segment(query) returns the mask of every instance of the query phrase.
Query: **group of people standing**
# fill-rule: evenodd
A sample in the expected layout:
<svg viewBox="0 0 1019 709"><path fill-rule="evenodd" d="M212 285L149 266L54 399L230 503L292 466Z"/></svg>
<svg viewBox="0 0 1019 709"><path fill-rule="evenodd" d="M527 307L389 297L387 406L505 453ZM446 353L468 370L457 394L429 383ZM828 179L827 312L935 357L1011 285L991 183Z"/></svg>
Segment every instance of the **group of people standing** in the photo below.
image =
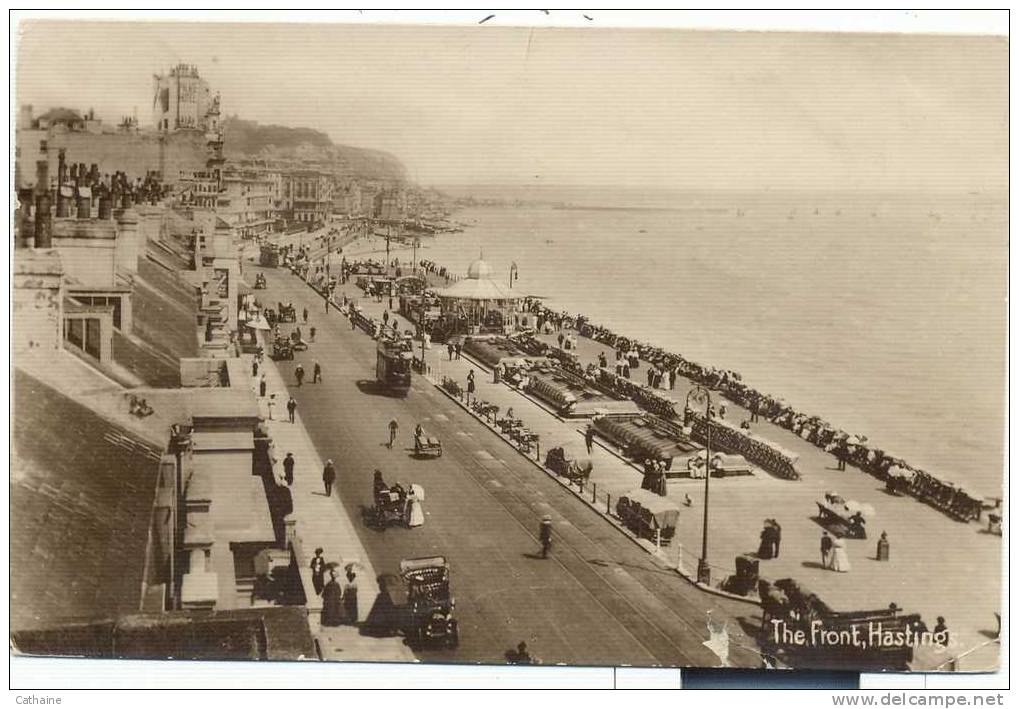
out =
<svg viewBox="0 0 1019 709"><path fill-rule="evenodd" d="M848 572L851 568L844 541L840 538L834 537L826 531L822 534L820 544L821 560L822 568L838 572Z"/></svg>
<svg viewBox="0 0 1019 709"><path fill-rule="evenodd" d="M343 564L335 562L327 562L323 556L324 550L320 547L315 549L310 565L315 593L322 598L321 626L333 627L345 624L355 625L359 622L358 607L358 586L355 561L347 565L341 581L340 568Z"/></svg>

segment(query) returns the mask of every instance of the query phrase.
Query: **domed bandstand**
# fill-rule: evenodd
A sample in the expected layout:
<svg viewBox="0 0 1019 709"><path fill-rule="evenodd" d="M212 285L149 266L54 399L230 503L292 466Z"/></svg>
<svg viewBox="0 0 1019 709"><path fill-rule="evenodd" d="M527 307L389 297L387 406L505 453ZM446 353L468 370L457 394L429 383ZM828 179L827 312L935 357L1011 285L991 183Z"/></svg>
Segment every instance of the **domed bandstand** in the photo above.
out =
<svg viewBox="0 0 1019 709"><path fill-rule="evenodd" d="M486 261L479 259L470 264L465 278L444 289L437 291L443 315L465 320L470 333L493 332L506 333L515 326L517 313L524 296L514 289L493 279L493 269Z"/></svg>

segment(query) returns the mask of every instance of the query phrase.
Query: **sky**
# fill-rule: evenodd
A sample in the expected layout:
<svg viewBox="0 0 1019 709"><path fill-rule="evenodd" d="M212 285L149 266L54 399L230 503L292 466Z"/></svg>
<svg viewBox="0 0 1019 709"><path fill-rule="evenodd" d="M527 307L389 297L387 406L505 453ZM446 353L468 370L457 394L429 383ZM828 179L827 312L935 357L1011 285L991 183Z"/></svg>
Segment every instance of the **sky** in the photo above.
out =
<svg viewBox="0 0 1019 709"><path fill-rule="evenodd" d="M345 25L61 22L30 19L19 28L15 80L16 103L33 105L37 114L52 106L90 107L111 123L136 109L143 125L151 124L152 76L181 61L195 65L222 99L223 112L265 123L311 127L328 133L334 142L389 151L405 163L410 177L422 185L507 183L714 189L997 190L1008 185L1008 43L1002 37L704 32L667 30Z"/></svg>

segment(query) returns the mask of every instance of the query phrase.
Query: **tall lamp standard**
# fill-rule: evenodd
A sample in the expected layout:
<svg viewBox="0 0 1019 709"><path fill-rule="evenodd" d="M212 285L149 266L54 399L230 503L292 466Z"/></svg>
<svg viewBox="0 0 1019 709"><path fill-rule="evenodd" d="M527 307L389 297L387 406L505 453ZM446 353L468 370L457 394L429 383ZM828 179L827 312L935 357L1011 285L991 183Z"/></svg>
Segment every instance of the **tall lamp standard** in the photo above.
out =
<svg viewBox="0 0 1019 709"><path fill-rule="evenodd" d="M711 413L711 401L710 392L702 386L696 385L688 392L686 398L685 409L692 410L690 404L692 399L697 404L703 403L705 407L705 415L706 427L704 504L702 538L702 551L697 570L697 579L699 583L710 584L710 567L708 563L708 533L709 495L711 471L711 432L712 428Z"/></svg>

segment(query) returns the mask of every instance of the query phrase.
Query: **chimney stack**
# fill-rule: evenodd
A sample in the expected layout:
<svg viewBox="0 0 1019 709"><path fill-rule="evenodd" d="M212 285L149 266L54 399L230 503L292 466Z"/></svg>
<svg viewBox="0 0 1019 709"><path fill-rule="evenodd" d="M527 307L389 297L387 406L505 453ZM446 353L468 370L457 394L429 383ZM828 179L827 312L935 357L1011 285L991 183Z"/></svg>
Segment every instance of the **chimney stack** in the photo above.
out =
<svg viewBox="0 0 1019 709"><path fill-rule="evenodd" d="M62 148L58 152L58 185L64 184L67 180L66 149Z"/></svg>
<svg viewBox="0 0 1019 709"><path fill-rule="evenodd" d="M99 194L98 211L98 215L99 219L107 220L112 218L113 201L109 191L104 185L100 190Z"/></svg>
<svg viewBox="0 0 1019 709"><path fill-rule="evenodd" d="M36 182L35 191L37 195L44 193L48 194L49 190L48 159L41 159L36 162Z"/></svg>
<svg viewBox="0 0 1019 709"><path fill-rule="evenodd" d="M35 233L34 244L36 248L51 248L52 244L52 215L50 209L50 196L48 191L41 191L36 196Z"/></svg>
<svg viewBox="0 0 1019 709"><path fill-rule="evenodd" d="M88 219L91 215L91 189L86 187L80 191L77 202L77 219Z"/></svg>

